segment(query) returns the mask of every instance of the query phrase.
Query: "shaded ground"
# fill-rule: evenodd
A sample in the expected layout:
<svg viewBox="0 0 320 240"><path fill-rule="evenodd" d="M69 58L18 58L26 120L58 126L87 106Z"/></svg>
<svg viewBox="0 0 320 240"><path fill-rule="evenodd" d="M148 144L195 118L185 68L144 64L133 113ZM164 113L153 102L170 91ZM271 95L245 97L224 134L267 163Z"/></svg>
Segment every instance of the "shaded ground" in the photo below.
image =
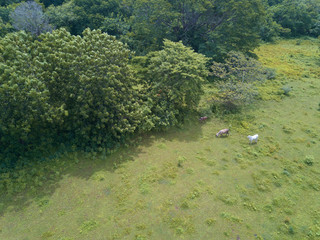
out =
<svg viewBox="0 0 320 240"><path fill-rule="evenodd" d="M319 105L320 76L318 40L303 40L297 45L297 39L262 46L257 53L264 65L278 69L278 78L274 84L269 83L261 89L263 99L254 110L225 122L217 119L211 119L204 124L195 123L164 134L156 134L143 138L137 147L125 148L109 156L85 156L80 153L73 153L54 161L54 166L41 167L43 173L34 175L39 178L39 184L32 190L14 197L8 195L1 198L0 205L3 213L0 219L0 239L12 240L21 239L58 239L62 240L95 239L268 239L318 239L320 235L320 166L319 162L320 150L320 116ZM230 125L234 126L229 137L221 138L214 137L217 131ZM249 145L246 136L259 133L259 140L257 144ZM292 89L287 96L281 94L283 85ZM52 182L44 177L53 173Z"/></svg>

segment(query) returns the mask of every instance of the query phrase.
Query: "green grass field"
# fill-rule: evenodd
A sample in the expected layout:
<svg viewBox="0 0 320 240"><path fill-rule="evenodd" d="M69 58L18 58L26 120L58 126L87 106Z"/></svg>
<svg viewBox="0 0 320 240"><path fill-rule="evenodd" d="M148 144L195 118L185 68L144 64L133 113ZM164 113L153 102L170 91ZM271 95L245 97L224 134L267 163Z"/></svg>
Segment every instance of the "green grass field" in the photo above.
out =
<svg viewBox="0 0 320 240"><path fill-rule="evenodd" d="M4 183L14 191L0 198L0 240L24 240L49 239L60 240L149 239L230 239L239 240L262 239L271 240L298 239L320 239L320 79L320 41L316 39L281 40L275 44L263 44L256 52L263 64L277 70L277 79L269 82L260 87L261 99L256 105L240 115L230 115L223 119L212 118L203 125L194 120L181 128L164 133L151 134L143 137L136 146L124 147L117 152L106 156L98 156L79 153L72 153L55 158L50 162L41 162L33 168L17 171L15 176L1 176ZM230 137L215 138L216 132L232 125ZM250 145L246 135L260 134L258 143ZM282 86L291 89L287 95L283 94Z"/></svg>

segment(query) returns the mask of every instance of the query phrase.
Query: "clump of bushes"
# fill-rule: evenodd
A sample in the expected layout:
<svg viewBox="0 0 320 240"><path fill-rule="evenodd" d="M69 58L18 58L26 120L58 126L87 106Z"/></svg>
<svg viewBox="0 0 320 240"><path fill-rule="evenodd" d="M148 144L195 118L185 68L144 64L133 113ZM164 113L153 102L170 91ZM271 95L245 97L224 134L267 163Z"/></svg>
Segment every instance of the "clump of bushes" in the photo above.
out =
<svg viewBox="0 0 320 240"><path fill-rule="evenodd" d="M11 155L9 159L18 159L30 151L38 152L55 144L66 143L73 144L85 150L95 150L112 149L123 143L134 134L164 127L173 126L183 121L185 115L194 110L198 104L202 90L202 84L208 73L206 66L207 58L182 44L165 40L163 50L151 53L146 56L140 72L134 71L128 60L134 55L125 45L111 36L98 30L85 30L82 37L72 35L63 28L52 32L39 35L36 40L32 35L22 32L12 33L0 40L0 137L0 155Z"/></svg>

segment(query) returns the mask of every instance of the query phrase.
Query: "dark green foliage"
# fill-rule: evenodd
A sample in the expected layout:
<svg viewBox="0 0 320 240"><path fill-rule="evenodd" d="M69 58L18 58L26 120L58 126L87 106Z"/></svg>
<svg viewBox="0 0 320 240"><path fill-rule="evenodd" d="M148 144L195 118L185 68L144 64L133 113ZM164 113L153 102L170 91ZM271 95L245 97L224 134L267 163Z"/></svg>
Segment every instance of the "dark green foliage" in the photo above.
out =
<svg viewBox="0 0 320 240"><path fill-rule="evenodd" d="M109 34L120 38L123 39L123 36L129 33L130 31L130 26L128 22L123 19L124 18L120 16L122 15L117 15L115 18L113 14L111 14L111 17L105 17L101 27L101 30L108 33Z"/></svg>
<svg viewBox="0 0 320 240"><path fill-rule="evenodd" d="M311 35L316 37L320 35L320 13L317 18L313 19L313 24L310 30Z"/></svg>
<svg viewBox="0 0 320 240"><path fill-rule="evenodd" d="M57 28L63 27L67 29L70 31L75 28L75 26L79 20L81 18L75 14L74 11L75 5L72 0L67 2L59 6L54 6L52 5L47 8L46 15L47 15L50 22Z"/></svg>
<svg viewBox="0 0 320 240"><path fill-rule="evenodd" d="M78 35L81 34L85 28L97 29L101 29L102 27L106 28L106 24L114 18L119 21L121 13L119 4L121 3L116 0L110 0L106 1L102 0L75 0L71 1L68 1L60 6L51 6L49 9L48 14L52 23L58 27L66 27L72 32L70 33ZM121 29L122 25L116 25Z"/></svg>
<svg viewBox="0 0 320 240"><path fill-rule="evenodd" d="M153 50L157 50L161 47L163 37L175 41L181 41L187 46L191 46L195 51L203 53L210 57L213 56L217 57L231 50L247 51L252 50L257 46L259 38L259 27L265 15L263 4L261 0L247 1L220 0L216 1L192 1L188 0L178 1L169 1L165 0L157 1L149 1L140 0L127 3L133 10L130 20L132 27L132 32L130 35L134 49L140 54Z"/></svg>
<svg viewBox="0 0 320 240"><path fill-rule="evenodd" d="M0 37L2 37L6 35L7 33L15 31L14 30L14 29L10 23L9 24L10 14L14 9L15 7L11 5L11 6L4 7L0 7Z"/></svg>
<svg viewBox="0 0 320 240"><path fill-rule="evenodd" d="M128 33L130 29L130 25L126 21L123 15L118 1L105 1L99 0L87 1L76 0L72 1L68 1L63 4L59 6L49 6L46 13L49 17L50 21L58 28L62 27L66 28L73 34L81 34L84 29L88 27L92 29L100 29L108 34L120 37Z"/></svg>
<svg viewBox="0 0 320 240"><path fill-rule="evenodd" d="M44 14L40 5L35 2L31 1L27 1L29 2L24 2L17 6L14 11L10 14L10 18L12 22L13 27L18 30L24 30L33 34L37 36L45 32L49 32L53 29L49 23L47 18Z"/></svg>
<svg viewBox="0 0 320 240"><path fill-rule="evenodd" d="M8 22L9 22L9 20L10 12L14 10L14 9L11 8L13 7L0 7L0 17L5 23Z"/></svg>
<svg viewBox="0 0 320 240"><path fill-rule="evenodd" d="M62 4L67 1L65 0L40 0L40 2L44 4L46 8L47 7L51 5L57 6Z"/></svg>
<svg viewBox="0 0 320 240"><path fill-rule="evenodd" d="M1 0L0 2L0 6L9 6L7 5L18 3L23 1L21 0Z"/></svg>
<svg viewBox="0 0 320 240"><path fill-rule="evenodd" d="M272 8L268 8L267 10L267 14L263 24L261 25L260 32L260 36L262 40L267 41L272 41L277 37L279 37L282 33L282 35L290 33L290 29L284 28L278 23L273 19L273 13Z"/></svg>
<svg viewBox="0 0 320 240"><path fill-rule="evenodd" d="M129 22L131 26L131 33L128 35L126 40L131 47L140 55L144 55L151 51L160 50L163 43L163 39L166 38L173 40L176 40L172 34L174 30L172 25L177 23L177 16L173 9L171 4L166 0L158 0L144 1L139 0L137 1L127 1L126 5L132 10L129 14Z"/></svg>
<svg viewBox="0 0 320 240"><path fill-rule="evenodd" d="M272 6L269 10L273 15L273 19L285 29L288 31L282 31L282 35L287 36L312 35L316 37L319 33L318 29L320 13L320 2L316 0L312 0L308 1L304 0L284 0L279 3Z"/></svg>
<svg viewBox="0 0 320 240"><path fill-rule="evenodd" d="M12 32L13 32L13 26L12 28L11 24L7 23L4 23L2 19L0 17L0 37L2 37L6 35L7 33Z"/></svg>

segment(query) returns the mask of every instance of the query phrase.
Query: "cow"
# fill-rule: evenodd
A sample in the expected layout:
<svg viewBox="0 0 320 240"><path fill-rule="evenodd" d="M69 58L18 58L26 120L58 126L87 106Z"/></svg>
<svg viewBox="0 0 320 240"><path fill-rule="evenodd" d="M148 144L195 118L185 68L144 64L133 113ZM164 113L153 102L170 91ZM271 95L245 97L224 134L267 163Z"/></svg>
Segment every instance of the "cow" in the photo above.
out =
<svg viewBox="0 0 320 240"><path fill-rule="evenodd" d="M219 131L216 135L216 137L218 137L224 135L229 135L229 129L223 129Z"/></svg>
<svg viewBox="0 0 320 240"><path fill-rule="evenodd" d="M254 134L256 135L250 136L250 135L246 137L249 139L251 145L254 140L257 144L258 138L258 134Z"/></svg>
<svg viewBox="0 0 320 240"><path fill-rule="evenodd" d="M203 122L207 120L209 118L206 116L202 116L204 117L200 117L199 120L201 122Z"/></svg>

